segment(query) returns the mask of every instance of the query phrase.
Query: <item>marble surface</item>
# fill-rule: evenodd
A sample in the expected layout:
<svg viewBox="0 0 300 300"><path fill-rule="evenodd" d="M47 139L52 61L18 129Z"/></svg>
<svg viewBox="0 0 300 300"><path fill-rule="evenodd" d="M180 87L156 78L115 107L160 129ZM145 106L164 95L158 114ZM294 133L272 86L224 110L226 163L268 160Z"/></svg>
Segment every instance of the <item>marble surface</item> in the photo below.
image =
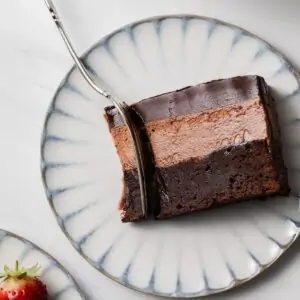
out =
<svg viewBox="0 0 300 300"><path fill-rule="evenodd" d="M15 0L9 1L1 0L0 37L0 133L1 137L0 176L1 181L0 192L1 209L0 214L0 227L22 235L45 249L62 263L74 276L87 295L89 299L131 299L156 299L155 297L143 295L129 290L109 280L88 265L71 246L59 228L47 203L40 177L40 138L44 116L51 98L61 79L72 65L72 61L45 8L43 0ZM238 0L157 0L153 1L139 0L56 0L57 6L78 52L81 53L107 33L129 22L155 15L186 13L215 17L238 25L260 36L272 44L285 54L294 65L300 69L299 35L300 25L298 14L300 10L300 2L295 0L263 0L242 1ZM224 294L206 298L210 300L266 299L279 300L286 296L290 299L296 299L300 289L299 283L300 267L299 241L270 269L253 281L241 287Z"/></svg>

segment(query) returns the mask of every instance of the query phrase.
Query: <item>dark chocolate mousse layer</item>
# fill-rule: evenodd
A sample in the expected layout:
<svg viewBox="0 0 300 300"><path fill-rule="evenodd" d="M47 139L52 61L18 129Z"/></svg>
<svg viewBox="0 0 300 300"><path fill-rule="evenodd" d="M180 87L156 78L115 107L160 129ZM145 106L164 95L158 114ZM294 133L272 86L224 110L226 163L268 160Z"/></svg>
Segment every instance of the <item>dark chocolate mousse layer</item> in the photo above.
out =
<svg viewBox="0 0 300 300"><path fill-rule="evenodd" d="M275 105L263 78L256 76L244 76L220 80L185 88L175 92L168 93L143 100L131 106L132 112L138 116L141 133L148 159L147 178L152 193L149 197L151 214L155 214L156 218L164 218L197 210L207 209L219 204L237 201L254 197L262 197L275 194L287 194L289 190L286 170L284 166L280 144L280 136ZM115 108L109 106L106 110L106 117L124 172L124 193L121 201L122 221L135 221L141 219L140 194L133 148L127 130Z"/></svg>

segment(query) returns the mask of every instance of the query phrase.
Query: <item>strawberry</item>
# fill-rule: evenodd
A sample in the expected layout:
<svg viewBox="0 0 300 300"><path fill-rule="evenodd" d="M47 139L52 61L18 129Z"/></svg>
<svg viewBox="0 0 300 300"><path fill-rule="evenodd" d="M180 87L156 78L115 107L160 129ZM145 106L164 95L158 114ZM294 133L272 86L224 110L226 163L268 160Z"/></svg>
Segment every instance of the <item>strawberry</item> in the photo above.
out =
<svg viewBox="0 0 300 300"><path fill-rule="evenodd" d="M49 300L48 295L46 287L42 281L36 276L37 272L40 270L40 266L37 264L32 267L27 269L23 268L19 268L19 264L17 260L14 270L4 265L4 272L0 276L2 279L0 286L0 300Z"/></svg>

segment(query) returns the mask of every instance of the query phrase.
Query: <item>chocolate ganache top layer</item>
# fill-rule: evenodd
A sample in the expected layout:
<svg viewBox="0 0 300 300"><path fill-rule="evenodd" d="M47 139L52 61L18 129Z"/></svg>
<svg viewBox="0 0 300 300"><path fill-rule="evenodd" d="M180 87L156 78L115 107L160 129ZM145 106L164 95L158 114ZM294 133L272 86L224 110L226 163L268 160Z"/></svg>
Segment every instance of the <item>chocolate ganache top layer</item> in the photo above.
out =
<svg viewBox="0 0 300 300"><path fill-rule="evenodd" d="M252 99L258 96L260 87L259 85L264 79L258 76L244 76L221 80L216 80L206 83L188 87L175 91L148 98L132 105L131 107L139 114L145 123L185 115L196 113L207 110L225 106L234 105L247 100ZM111 117L110 124L112 127L116 127L124 125L123 121L115 107L110 106L105 108L106 113Z"/></svg>

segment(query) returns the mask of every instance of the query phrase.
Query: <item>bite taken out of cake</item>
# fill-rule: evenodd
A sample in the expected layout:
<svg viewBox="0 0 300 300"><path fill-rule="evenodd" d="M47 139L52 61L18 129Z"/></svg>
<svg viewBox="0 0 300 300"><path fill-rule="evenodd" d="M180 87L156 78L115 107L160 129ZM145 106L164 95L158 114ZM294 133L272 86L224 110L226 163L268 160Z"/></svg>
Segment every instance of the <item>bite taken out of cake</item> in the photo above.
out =
<svg viewBox="0 0 300 300"><path fill-rule="evenodd" d="M242 76L232 78L212 81L146 99L132 105L129 110L140 129L140 136L143 141L145 154L147 161L146 168L148 191L148 214L158 219L162 219L198 210L210 209L218 205L254 198L278 194L287 195L289 190L287 171L284 165L280 141L280 133L275 102L264 79L258 76ZM108 106L105 110L105 116L122 166L124 177L124 190L120 202L121 218L123 222L131 222L143 219L137 171L132 143L128 131L116 109Z"/></svg>

